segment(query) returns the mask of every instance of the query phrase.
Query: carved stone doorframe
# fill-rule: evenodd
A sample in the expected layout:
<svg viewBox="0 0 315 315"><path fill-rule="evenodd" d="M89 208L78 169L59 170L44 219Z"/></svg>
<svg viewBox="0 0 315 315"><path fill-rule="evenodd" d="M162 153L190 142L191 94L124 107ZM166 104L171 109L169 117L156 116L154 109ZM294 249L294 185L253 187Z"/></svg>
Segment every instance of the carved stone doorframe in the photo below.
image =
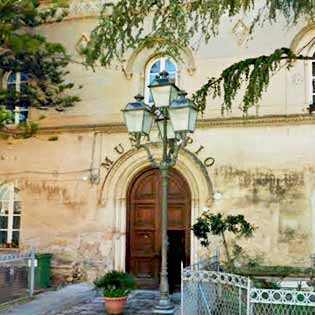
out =
<svg viewBox="0 0 315 315"><path fill-rule="evenodd" d="M114 256L113 267L117 270L125 270L126 244L126 230L127 198L128 188L135 176L150 166L146 153L142 150L138 151L132 149L121 156L110 171L107 177L103 194L101 199L102 203L101 207L104 208L103 213L112 213L112 220L111 225L113 228L113 250ZM189 185L191 192L191 217L192 223L199 216L204 208L211 206L213 199L213 188L206 168L203 164L194 154L187 150L183 150L179 156L178 161L175 167L182 175L186 180ZM190 259L191 263L195 263L198 259L198 254L200 247L196 238L191 234L191 255ZM152 144L152 153L159 159L161 151L158 144Z"/></svg>

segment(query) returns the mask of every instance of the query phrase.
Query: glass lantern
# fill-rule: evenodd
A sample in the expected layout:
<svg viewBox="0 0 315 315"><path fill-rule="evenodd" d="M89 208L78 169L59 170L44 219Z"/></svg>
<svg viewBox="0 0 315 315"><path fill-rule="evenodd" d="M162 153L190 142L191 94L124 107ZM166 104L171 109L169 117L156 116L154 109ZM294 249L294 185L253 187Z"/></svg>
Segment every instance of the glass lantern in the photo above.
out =
<svg viewBox="0 0 315 315"><path fill-rule="evenodd" d="M128 103L125 109L122 110L124 118L125 123L130 134L134 134L149 135L154 120L154 116L149 107L144 104L143 100L143 96L139 95L135 96L136 101Z"/></svg>
<svg viewBox="0 0 315 315"><path fill-rule="evenodd" d="M197 118L198 112L194 105L193 105L192 101L186 98L187 93L184 91L180 91L178 99L174 100L171 105L169 109L169 115L175 132L183 133L184 132L193 133L195 129L196 125Z"/></svg>
<svg viewBox="0 0 315 315"><path fill-rule="evenodd" d="M155 107L159 108L164 107L169 107L173 100L175 100L178 96L179 88L175 85L173 81L171 81L166 71L162 71L159 76L157 76L155 80L148 86L151 92L155 106Z"/></svg>

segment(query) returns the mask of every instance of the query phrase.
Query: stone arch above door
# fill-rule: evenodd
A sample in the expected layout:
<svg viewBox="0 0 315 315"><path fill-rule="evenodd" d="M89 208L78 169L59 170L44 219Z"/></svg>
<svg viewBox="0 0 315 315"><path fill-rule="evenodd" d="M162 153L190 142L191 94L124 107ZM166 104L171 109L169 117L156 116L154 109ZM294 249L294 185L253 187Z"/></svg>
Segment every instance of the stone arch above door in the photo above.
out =
<svg viewBox="0 0 315 315"><path fill-rule="evenodd" d="M120 270L125 270L126 242L126 225L127 203L127 196L128 188L136 175L150 167L145 151L132 149L125 153L115 163L107 175L104 185L104 190L101 194L101 208L112 213L113 223L112 221L113 230L114 268ZM187 150L182 150L179 156L175 169L179 171L186 180L189 185L191 193L191 218L193 222L196 219L205 207L210 207L213 200L213 188L206 168L203 164L194 154ZM192 237L191 246L191 262L194 263L197 259L197 254L199 247L197 240ZM151 145L151 152L157 159L161 158L161 145L156 143Z"/></svg>

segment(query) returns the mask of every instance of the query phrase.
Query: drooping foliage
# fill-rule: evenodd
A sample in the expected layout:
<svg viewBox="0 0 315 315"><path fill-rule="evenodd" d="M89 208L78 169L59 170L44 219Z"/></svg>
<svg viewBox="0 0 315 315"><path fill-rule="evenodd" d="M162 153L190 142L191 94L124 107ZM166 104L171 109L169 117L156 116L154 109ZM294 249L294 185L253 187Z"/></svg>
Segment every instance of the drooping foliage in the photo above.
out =
<svg viewBox="0 0 315 315"><path fill-rule="evenodd" d="M232 103L240 89L244 87L242 107L243 112L247 113L248 109L253 105L257 105L263 93L269 85L271 76L283 67L289 69L295 60L307 60L312 58L306 56L294 54L289 48L282 48L275 50L271 55L265 55L254 58L249 58L236 63L223 70L221 74L218 78L211 78L199 89L193 94L193 100L199 110L204 111L207 102L207 98L210 94L214 98L218 96L223 96L222 112L227 111L232 109Z"/></svg>
<svg viewBox="0 0 315 315"><path fill-rule="evenodd" d="M93 30L90 41L85 51L87 63L92 66L97 62L107 67L113 60L123 61L126 53L131 50L145 48L150 48L176 59L180 58L182 50L187 47L197 48L201 41L208 43L210 39L218 34L221 21L229 17L234 17L241 13L253 13L251 32L256 27L267 22L275 23L280 15L286 19L288 26L294 24L300 19L312 20L315 16L315 5L313 0L223 0L219 1L211 0L182 1L178 0L120 0L113 4L105 5L97 27ZM281 60L288 59L289 63L298 58L288 49L279 49L270 55L247 59L237 63L224 70L219 78L211 78L194 95L195 103L202 112L205 107L208 94L214 97L222 95L224 100L223 110L231 108L232 103L241 87L245 84L245 91L242 108L245 113L251 105L256 105L270 81L270 76L282 66Z"/></svg>
<svg viewBox="0 0 315 315"><path fill-rule="evenodd" d="M115 58L121 60L128 49L135 49L143 47L150 47L177 59L182 49L188 46L193 46L199 39L208 42L210 38L218 34L219 26L222 19L227 16L232 17L242 12L248 13L256 8L253 20L253 25L259 21L267 20L274 23L280 14L284 15L289 25L296 22L301 17L311 18L315 17L314 0L267 0L263 1L245 0L224 0L220 1L210 0L183 1L179 0L171 0L167 1L159 0L119 0L115 5L111 4L105 5L99 23L92 33L91 41L86 51L88 63L92 64L98 59L105 67Z"/></svg>
<svg viewBox="0 0 315 315"><path fill-rule="evenodd" d="M4 106L0 106L0 129L4 126L7 121L12 119L12 115L9 111L8 112Z"/></svg>
<svg viewBox="0 0 315 315"><path fill-rule="evenodd" d="M71 90L73 84L66 81L67 70L65 70L70 61L70 58L61 44L49 42L45 36L38 35L35 28L44 23L53 21L57 22L62 20L66 14L66 1L56 0L51 2L49 8L44 8L39 6L39 1L35 0L0 0L0 68L3 79L11 73L23 73L27 78L27 82L22 90L14 89L7 89L5 82L0 88L0 105L6 106L9 103L12 109L22 103L31 106L42 108L55 107L61 110L66 107L74 105L79 100L78 97L69 95L67 92ZM3 117L5 111L2 107L0 116Z"/></svg>

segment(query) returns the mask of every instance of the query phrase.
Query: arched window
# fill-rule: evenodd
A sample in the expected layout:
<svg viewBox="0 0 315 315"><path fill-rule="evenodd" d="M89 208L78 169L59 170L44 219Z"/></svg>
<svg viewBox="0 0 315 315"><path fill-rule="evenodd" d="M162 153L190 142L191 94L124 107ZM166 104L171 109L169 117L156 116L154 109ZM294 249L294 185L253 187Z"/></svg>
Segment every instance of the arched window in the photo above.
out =
<svg viewBox="0 0 315 315"><path fill-rule="evenodd" d="M163 71L167 71L169 73L169 77L174 80L175 83L177 83L178 77L178 72L176 63L170 58L166 57L162 57L154 60L148 64L146 73L146 77L145 84L146 82L145 91L145 100L147 104L151 104L153 103L153 99L151 94L147 86L153 82L155 78L159 73Z"/></svg>
<svg viewBox="0 0 315 315"><path fill-rule="evenodd" d="M10 72L9 77L8 75L7 86L8 90L21 93L25 92L28 82L28 77L26 73L22 73L18 72L17 73L13 72Z"/></svg>
<svg viewBox="0 0 315 315"><path fill-rule="evenodd" d="M13 184L0 184L0 248L18 248L19 246L20 235L21 213L21 203L19 195L18 190Z"/></svg>
<svg viewBox="0 0 315 315"><path fill-rule="evenodd" d="M28 77L26 73L16 72L10 72L7 78L7 84L6 82L7 89L12 98L9 97L7 104L7 109L13 113L14 113L14 123L17 124L22 123L26 121L28 116L28 110L30 103L28 99L23 97L26 91L28 83ZM16 93L20 95L19 100L18 105L15 100Z"/></svg>

